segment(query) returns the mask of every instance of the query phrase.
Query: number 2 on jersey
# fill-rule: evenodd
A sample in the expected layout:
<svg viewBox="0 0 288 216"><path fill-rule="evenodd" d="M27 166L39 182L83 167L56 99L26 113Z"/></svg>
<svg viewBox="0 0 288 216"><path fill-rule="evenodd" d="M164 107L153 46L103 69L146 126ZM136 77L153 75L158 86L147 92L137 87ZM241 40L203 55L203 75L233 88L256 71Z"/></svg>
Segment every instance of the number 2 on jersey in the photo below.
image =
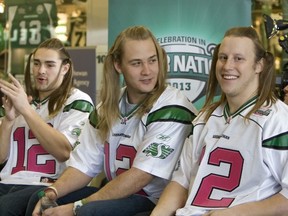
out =
<svg viewBox="0 0 288 216"><path fill-rule="evenodd" d="M195 206L208 207L212 208L213 207L229 207L232 202L233 202L233 198L227 198L223 197L220 199L212 199L211 196L213 190L232 191L238 187L240 183L242 170L243 166L243 158L239 151L228 149L221 148L217 148L211 152L208 160L208 164L212 166L216 166L220 167L221 163L226 163L230 165L229 171L227 176L220 175L216 173L212 173L203 178L201 183L192 203Z"/></svg>

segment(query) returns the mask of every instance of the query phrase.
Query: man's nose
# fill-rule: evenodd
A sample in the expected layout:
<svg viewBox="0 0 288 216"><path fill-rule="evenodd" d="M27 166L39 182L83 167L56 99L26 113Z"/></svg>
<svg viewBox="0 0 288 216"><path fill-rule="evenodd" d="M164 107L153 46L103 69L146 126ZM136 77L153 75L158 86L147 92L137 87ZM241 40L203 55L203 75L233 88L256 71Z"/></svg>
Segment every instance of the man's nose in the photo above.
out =
<svg viewBox="0 0 288 216"><path fill-rule="evenodd" d="M142 66L142 70L141 73L147 75L145 74L149 74L151 69L150 68L149 63L147 62L143 62Z"/></svg>

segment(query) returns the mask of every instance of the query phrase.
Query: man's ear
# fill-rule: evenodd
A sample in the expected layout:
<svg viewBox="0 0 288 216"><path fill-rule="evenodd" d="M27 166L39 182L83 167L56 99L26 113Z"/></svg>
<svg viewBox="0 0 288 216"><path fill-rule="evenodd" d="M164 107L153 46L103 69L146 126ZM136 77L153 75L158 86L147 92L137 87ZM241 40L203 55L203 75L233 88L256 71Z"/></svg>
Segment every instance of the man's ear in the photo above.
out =
<svg viewBox="0 0 288 216"><path fill-rule="evenodd" d="M71 66L68 62L67 64L63 64L62 67L62 72L64 76L69 70Z"/></svg>
<svg viewBox="0 0 288 216"><path fill-rule="evenodd" d="M257 63L256 61L256 66L255 70L256 74L258 74L262 72L264 67L264 60L262 57Z"/></svg>
<svg viewBox="0 0 288 216"><path fill-rule="evenodd" d="M120 74L122 73L121 70L121 66L119 62L114 62L113 65L114 63L114 67L116 71Z"/></svg>

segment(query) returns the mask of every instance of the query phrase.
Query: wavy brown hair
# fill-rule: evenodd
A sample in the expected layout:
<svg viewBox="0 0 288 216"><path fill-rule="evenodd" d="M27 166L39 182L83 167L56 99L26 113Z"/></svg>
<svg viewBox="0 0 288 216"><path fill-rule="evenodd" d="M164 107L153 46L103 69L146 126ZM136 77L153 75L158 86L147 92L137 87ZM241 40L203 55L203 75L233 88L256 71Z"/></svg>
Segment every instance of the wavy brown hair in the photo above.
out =
<svg viewBox="0 0 288 216"><path fill-rule="evenodd" d="M109 50L104 63L102 84L100 94L100 99L101 103L98 109L98 118L97 127L99 130L101 139L105 140L113 124L119 117L120 113L119 106L119 101L121 85L120 82L120 76L114 67L114 63L117 62L121 63L123 57L124 49L124 45L127 40L136 40L140 41L143 40L152 39L156 49L158 59L159 69L158 77L156 85L154 89L149 93L136 114L141 115L150 110L153 105L165 89L166 85L166 79L168 66L167 61L167 56L163 48L160 46L155 37L149 29L143 26L132 26L134 27L129 27L121 32L117 37L113 45Z"/></svg>
<svg viewBox="0 0 288 216"><path fill-rule="evenodd" d="M59 39L55 38L51 38L44 41L29 55L28 62L25 69L25 81L26 91L27 95L32 96L34 100L35 98L39 98L39 91L35 88L34 84L34 80L31 76L31 69L30 62L31 64L31 59L37 51L38 49L42 48L54 50L58 52L59 56L62 61L62 65L70 64L69 69L65 75L62 83L58 88L53 91L49 97L48 106L49 116L52 117L56 115L61 109L63 105L71 93L73 86L73 65L69 54L65 48L63 43Z"/></svg>
<svg viewBox="0 0 288 216"><path fill-rule="evenodd" d="M254 45L255 60L254 58L255 63L263 59L263 70L259 76L258 99L255 105L251 110L245 117L247 118L258 109L259 109L265 102L267 106L271 105L276 102L277 98L274 91L275 87L274 55L273 54L265 50L262 44L256 31L253 27L235 27L230 29L225 33L224 37L243 37L250 38ZM207 94L205 102L203 107L201 110L201 114L205 113L205 120L207 121L212 113L218 106L227 102L226 96L222 91L221 95L220 100L216 102L213 102L216 93L216 89L220 87L216 77L216 64L218 60L218 56L219 48L221 44L218 44L215 48L213 55L209 77L207 88Z"/></svg>

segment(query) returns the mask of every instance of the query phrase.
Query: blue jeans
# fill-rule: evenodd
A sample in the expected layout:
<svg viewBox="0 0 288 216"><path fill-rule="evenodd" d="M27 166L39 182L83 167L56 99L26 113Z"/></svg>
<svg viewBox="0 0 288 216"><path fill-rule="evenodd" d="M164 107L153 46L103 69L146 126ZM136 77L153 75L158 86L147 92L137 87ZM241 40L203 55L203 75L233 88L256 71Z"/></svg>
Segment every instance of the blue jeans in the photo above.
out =
<svg viewBox="0 0 288 216"><path fill-rule="evenodd" d="M88 203L80 208L77 215L78 216L129 216L133 216L137 214L138 213L143 212L152 211L155 206L155 204L146 197L139 195L131 195L130 197L112 200L96 201Z"/></svg>
<svg viewBox="0 0 288 216"><path fill-rule="evenodd" d="M25 214L26 208L30 198L30 196L40 189L45 187L46 186L42 186L20 185L13 185L1 184L0 182L0 215L3 216L24 216Z"/></svg>
<svg viewBox="0 0 288 216"><path fill-rule="evenodd" d="M97 192L98 189L94 187L88 187L88 186L74 192L70 193L67 195L56 200L58 205L62 205L70 203L74 203L74 202L82 199L87 197L96 192ZM24 215L29 216L31 216L38 201L39 201L38 194L39 190L32 194L27 205L26 214ZM1 213L0 216L2 216ZM43 190L42 188L41 190Z"/></svg>
<svg viewBox="0 0 288 216"><path fill-rule="evenodd" d="M88 203L80 208L77 216L133 216L141 212L145 212L152 211L155 206L155 204L146 197L138 195L133 195L126 198L111 200L100 201L96 201ZM85 187L79 190L78 190L58 199L57 201L58 205L61 205L74 202L81 199L85 198L94 193L97 192L98 189L94 187ZM26 216L31 216L35 206L39 199L37 195L38 191L32 195L30 199L27 207Z"/></svg>

